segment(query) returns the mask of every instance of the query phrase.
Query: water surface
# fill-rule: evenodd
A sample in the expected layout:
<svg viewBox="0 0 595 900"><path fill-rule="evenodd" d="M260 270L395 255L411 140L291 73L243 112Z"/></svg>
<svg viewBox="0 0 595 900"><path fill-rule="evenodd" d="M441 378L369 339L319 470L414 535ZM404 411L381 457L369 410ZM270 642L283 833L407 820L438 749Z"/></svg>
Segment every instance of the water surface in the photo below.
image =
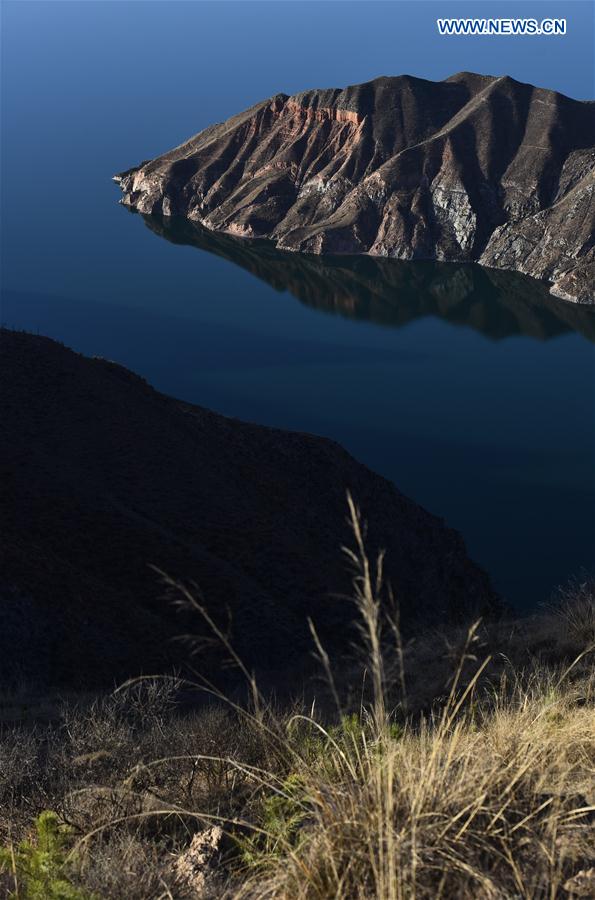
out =
<svg viewBox="0 0 595 900"><path fill-rule="evenodd" d="M262 242L255 244L212 234L183 221L137 216L114 204L120 244L127 248L127 264L99 254L89 279L74 286L51 284L52 290L6 290L2 318L9 324L56 337L81 352L107 356L139 372L162 391L247 420L326 435L339 441L361 460L394 481L405 492L462 531L472 556L490 572L497 589L525 609L545 598L557 583L591 563L594 537L593 311L552 299L545 286L522 276L465 265L342 257L321 258L282 253Z"/></svg>
<svg viewBox="0 0 595 900"><path fill-rule="evenodd" d="M303 258L206 234L183 223L144 219L121 208L111 175L168 149L198 130L275 93L366 80L382 73L441 78L461 69L503 72L502 48L473 41L433 39L431 53L418 53L434 33L437 4L340 4L316 4L317 28L312 30L309 3L300 11L291 4L249 3L4 3L2 38L2 322L53 336L79 351L109 357L139 372L159 389L236 417L330 436L463 533L471 554L488 570L499 590L525 608L547 597L553 586L592 562L595 540L593 311L554 301L543 286L518 276L466 266L332 258ZM512 76L586 98L592 91L592 5L567 1L569 37L544 46L539 40L507 42L505 68Z"/></svg>

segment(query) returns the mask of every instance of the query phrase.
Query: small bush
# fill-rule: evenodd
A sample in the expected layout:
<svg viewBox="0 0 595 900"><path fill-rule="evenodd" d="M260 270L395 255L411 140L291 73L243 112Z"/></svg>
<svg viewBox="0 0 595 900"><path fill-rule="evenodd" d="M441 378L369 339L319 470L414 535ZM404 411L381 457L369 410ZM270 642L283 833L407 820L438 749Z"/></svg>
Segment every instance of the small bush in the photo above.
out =
<svg viewBox="0 0 595 900"><path fill-rule="evenodd" d="M8 896L24 900L91 900L91 894L74 886L68 877L66 852L70 836L70 829L60 823L58 816L53 811L45 811L38 816L35 822L35 835L31 841L23 841L16 848L12 846L0 848L0 870L11 874L14 885Z"/></svg>

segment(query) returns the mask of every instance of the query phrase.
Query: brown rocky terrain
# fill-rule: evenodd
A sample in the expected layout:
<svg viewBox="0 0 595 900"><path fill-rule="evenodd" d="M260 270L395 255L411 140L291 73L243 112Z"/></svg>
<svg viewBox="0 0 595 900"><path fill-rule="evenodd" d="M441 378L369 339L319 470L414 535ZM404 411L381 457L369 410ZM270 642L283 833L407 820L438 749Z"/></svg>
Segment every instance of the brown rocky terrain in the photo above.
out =
<svg viewBox="0 0 595 900"><path fill-rule="evenodd" d="M243 237L272 239L279 248L315 254L354 253L408 259L476 261L488 267L515 270L551 283L552 295L580 303L595 303L595 119L593 102L579 101L508 78L459 73L439 83L407 76L384 77L342 89L310 90L291 97L281 93L218 125L210 126L174 150L114 177L124 191L123 203L143 213L185 217L207 228Z"/></svg>
<svg viewBox="0 0 595 900"><path fill-rule="evenodd" d="M188 654L169 639L199 624L178 615L151 565L200 587L211 614L227 627L229 613L233 640L248 661L268 670L301 664L312 646L305 619L311 615L331 648L346 646L353 604L337 595L348 592L350 576L339 548L349 541L345 495L349 488L369 522L369 547L387 550L387 575L400 602L404 626L458 620L475 611L495 611L500 608L486 575L468 559L461 536L400 493L391 483L376 475L329 439L246 424L162 395L133 373L107 360L84 357L47 338L2 329L0 371L2 526L0 582L0 678L58 683L105 682L139 671L151 672ZM211 663L206 650L197 664Z"/></svg>

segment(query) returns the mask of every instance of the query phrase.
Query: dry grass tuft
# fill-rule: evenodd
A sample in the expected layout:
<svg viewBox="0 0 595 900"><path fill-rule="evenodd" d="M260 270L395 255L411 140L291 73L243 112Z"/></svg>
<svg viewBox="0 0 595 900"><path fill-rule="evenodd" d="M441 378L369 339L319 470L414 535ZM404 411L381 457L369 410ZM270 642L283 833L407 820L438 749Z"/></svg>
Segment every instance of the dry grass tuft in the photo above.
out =
<svg viewBox="0 0 595 900"><path fill-rule="evenodd" d="M354 596L360 615L363 641L368 651L371 700L337 732L310 718L310 727L321 735L320 753L302 755L290 778L299 791L283 791L285 834L253 859L254 873L248 875L240 894L255 898L408 898L551 898L571 895L573 880L595 859L595 730L593 669L584 662L593 650L587 646L570 665L546 668L537 664L519 673L507 667L496 681L483 679L491 658L475 663L475 651L480 637L479 622L470 628L461 648L448 695L430 714L404 720L390 710L382 616L382 558L372 568L365 556L362 527L357 509L350 504L356 548L348 553L354 568ZM583 589L579 594L581 624L587 599ZM571 623L571 597L566 595L565 615ZM581 640L586 636L583 628L572 631ZM466 676L469 661L475 664L472 676ZM403 654L399 641L393 655Z"/></svg>
<svg viewBox="0 0 595 900"><path fill-rule="evenodd" d="M582 576L571 579L569 583L559 588L549 606L550 612L561 623L569 639L595 645L595 577L583 572Z"/></svg>
<svg viewBox="0 0 595 900"><path fill-rule="evenodd" d="M595 582L584 579L561 592L558 603L545 614L523 622L475 623L469 628L403 640L398 625L398 611L382 578L382 557L370 562L365 552L365 528L355 504L349 503L355 545L345 551L353 570L353 599L358 610L364 663L337 674L314 631L314 640L328 684L311 698L279 710L261 692L245 668L247 702L222 696L208 683L200 705L179 703L192 687L176 679L141 679L107 697L63 707L57 722L5 730L0 736L0 826L4 843L20 839L38 810L51 806L74 831L70 877L88 893L107 898L235 897L239 898L425 900L539 900L595 896L595 680L593 665ZM201 613L201 605L183 588L181 595Z"/></svg>

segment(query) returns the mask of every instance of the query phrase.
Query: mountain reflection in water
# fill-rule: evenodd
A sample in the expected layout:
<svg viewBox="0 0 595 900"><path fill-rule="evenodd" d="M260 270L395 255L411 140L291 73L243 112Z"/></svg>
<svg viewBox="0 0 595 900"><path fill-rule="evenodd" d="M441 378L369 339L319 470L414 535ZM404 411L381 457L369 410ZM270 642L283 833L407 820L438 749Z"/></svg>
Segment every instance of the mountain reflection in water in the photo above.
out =
<svg viewBox="0 0 595 900"><path fill-rule="evenodd" d="M400 328L421 317L435 316L454 325L470 327L492 339L499 340L518 335L544 340L576 331L590 341L595 341L595 310L551 297L546 284L514 272L484 268L473 263L447 263L421 260L409 261L367 256L318 256L279 251L269 241L241 239L210 231L186 219L142 215L149 230L173 243L195 246L235 263L279 291L288 291L302 303L323 312Z"/></svg>

